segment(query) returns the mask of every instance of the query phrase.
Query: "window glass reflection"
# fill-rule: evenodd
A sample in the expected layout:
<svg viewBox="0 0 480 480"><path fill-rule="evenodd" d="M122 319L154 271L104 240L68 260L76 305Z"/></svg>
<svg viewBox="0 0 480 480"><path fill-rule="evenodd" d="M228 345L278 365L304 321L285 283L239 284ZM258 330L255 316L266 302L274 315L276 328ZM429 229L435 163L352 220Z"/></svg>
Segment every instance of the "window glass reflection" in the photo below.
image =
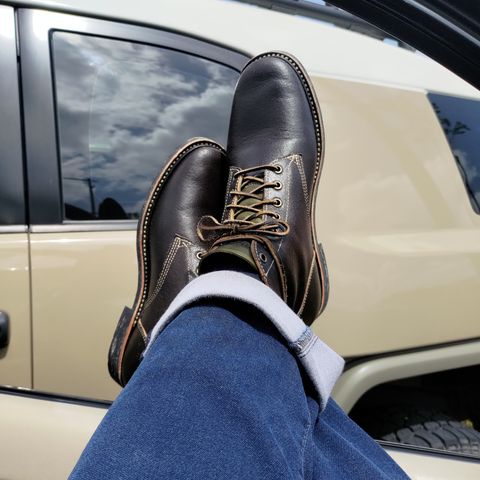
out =
<svg viewBox="0 0 480 480"><path fill-rule="evenodd" d="M137 219L144 200L154 178L170 155L188 139L195 136L207 136L225 145L234 86L239 74L230 68L187 54L161 48L129 42L55 31L53 38L54 69L65 218L72 220L105 219Z"/></svg>
<svg viewBox="0 0 480 480"><path fill-rule="evenodd" d="M472 206L476 212L480 214L480 101L473 100L438 94L429 94L429 98L442 126L455 158L468 193Z"/></svg>

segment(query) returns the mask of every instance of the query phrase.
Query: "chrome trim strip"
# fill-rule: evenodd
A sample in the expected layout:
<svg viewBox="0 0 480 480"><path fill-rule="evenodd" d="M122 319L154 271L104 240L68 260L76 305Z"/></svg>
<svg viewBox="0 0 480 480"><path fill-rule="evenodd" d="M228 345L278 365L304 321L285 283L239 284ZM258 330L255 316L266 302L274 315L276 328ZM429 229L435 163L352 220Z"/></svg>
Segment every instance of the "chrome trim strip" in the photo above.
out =
<svg viewBox="0 0 480 480"><path fill-rule="evenodd" d="M54 402L66 403L93 407L105 409L108 409L112 403L111 401L94 399L90 398L65 395L34 390L24 387L16 387L8 385L0 385L0 395L7 395L18 396Z"/></svg>
<svg viewBox="0 0 480 480"><path fill-rule="evenodd" d="M17 233L25 233L28 231L28 227L25 225L0 225L0 234Z"/></svg>
<svg viewBox="0 0 480 480"><path fill-rule="evenodd" d="M29 231L32 233L57 233L80 232L120 231L132 231L136 230L138 221L134 220L114 220L110 221L93 221L71 222L66 222L62 224L42 225L32 225Z"/></svg>

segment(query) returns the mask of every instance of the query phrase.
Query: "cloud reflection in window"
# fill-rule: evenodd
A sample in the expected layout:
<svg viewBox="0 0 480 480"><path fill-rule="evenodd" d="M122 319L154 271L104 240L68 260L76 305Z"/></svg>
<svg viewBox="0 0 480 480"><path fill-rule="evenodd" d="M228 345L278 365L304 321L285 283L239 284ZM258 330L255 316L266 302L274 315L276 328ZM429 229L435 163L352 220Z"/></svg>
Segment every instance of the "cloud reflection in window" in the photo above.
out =
<svg viewBox="0 0 480 480"><path fill-rule="evenodd" d="M239 74L230 68L187 54L161 48L129 42L61 32L54 32L53 44L55 79L65 217L72 220L138 218L143 202L153 180L171 154L192 136L207 136L225 145L234 86Z"/></svg>

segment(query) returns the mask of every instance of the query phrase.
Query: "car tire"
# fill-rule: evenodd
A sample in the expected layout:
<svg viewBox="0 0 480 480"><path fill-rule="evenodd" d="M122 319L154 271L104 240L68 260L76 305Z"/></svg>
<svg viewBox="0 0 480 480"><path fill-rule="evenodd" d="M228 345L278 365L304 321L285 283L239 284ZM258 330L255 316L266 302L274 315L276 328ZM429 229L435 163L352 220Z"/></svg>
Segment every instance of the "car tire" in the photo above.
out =
<svg viewBox="0 0 480 480"><path fill-rule="evenodd" d="M439 421L431 421L402 428L394 432L383 436L381 440L404 444L443 450L472 455L480 456L480 432L457 421L451 421L441 420Z"/></svg>

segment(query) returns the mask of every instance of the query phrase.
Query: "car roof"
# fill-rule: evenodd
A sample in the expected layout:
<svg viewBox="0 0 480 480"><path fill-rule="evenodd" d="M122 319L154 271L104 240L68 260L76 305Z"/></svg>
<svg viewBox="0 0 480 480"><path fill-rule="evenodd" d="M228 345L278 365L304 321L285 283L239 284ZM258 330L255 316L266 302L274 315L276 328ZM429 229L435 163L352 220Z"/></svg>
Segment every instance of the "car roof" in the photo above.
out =
<svg viewBox="0 0 480 480"><path fill-rule="evenodd" d="M69 13L79 13L90 16L120 20L168 29L193 35L253 55L273 49L291 52L303 62L310 74L410 89L433 91L461 96L480 98L480 92L469 84L437 63L421 54L409 51L367 36L318 21L227 0L137 0L133 2L126 0L109 1L105 0L8 0L6 3L52 10Z"/></svg>

